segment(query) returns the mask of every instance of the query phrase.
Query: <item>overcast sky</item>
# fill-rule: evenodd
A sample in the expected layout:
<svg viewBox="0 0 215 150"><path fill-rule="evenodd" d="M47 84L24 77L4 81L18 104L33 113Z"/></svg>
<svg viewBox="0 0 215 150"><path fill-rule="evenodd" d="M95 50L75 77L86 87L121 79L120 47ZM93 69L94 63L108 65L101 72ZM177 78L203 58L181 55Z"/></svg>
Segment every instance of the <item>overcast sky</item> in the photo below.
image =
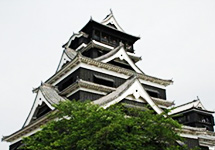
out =
<svg viewBox="0 0 215 150"><path fill-rule="evenodd" d="M56 70L63 50L62 45L66 43L72 34L79 31L89 20L91 16L95 20L99 22L109 14L111 8L120 26L128 33L142 38L133 46L137 55L142 56L142 61L137 64L146 74L165 79L173 79L174 84L167 87L167 96L168 100L173 100L177 105L194 100L198 96L206 108L210 110L215 110L215 101L214 97L215 89L215 7L215 0L209 0L134 0L130 1L126 0L108 0L104 1L74 0L37 0L33 1L23 0L0 0L0 67L1 71L0 76L0 103L0 135L8 135L20 129L26 119L35 98L35 94L32 94L32 88L40 85L41 81L44 81L54 74ZM7 150L9 144L4 142L0 144L0 150Z"/></svg>

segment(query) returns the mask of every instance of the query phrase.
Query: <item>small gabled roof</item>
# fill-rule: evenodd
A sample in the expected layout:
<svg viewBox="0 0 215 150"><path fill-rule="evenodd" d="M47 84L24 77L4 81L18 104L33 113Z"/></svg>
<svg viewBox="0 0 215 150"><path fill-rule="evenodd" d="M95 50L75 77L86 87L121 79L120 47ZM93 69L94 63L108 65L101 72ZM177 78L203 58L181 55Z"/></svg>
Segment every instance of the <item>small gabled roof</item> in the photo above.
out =
<svg viewBox="0 0 215 150"><path fill-rule="evenodd" d="M117 103L121 101L127 97L127 96L132 95L136 98L134 99L139 99L140 97L146 101L158 114L162 113L162 110L156 105L148 94L143 87L138 79L136 75L134 75L129 78L120 86L114 91L109 94L98 99L92 102L92 103L97 104L105 108L109 107L109 106Z"/></svg>
<svg viewBox="0 0 215 150"><path fill-rule="evenodd" d="M57 68L56 72L60 70L66 63L71 61L76 57L77 53L76 51L70 48L65 48L65 49L62 54L60 61Z"/></svg>
<svg viewBox="0 0 215 150"><path fill-rule="evenodd" d="M85 33L80 31L79 33L73 33L73 34L69 39L67 43L62 46L64 48L68 48L73 40L76 38L79 38L83 36L86 37L88 37L88 34Z"/></svg>
<svg viewBox="0 0 215 150"><path fill-rule="evenodd" d="M139 73L144 74L135 64L128 55L125 49L123 44L121 42L120 45L114 49L107 53L99 57L95 58L96 61L100 61L104 63L110 62L111 61L117 58L121 59L119 60L124 60L132 67L135 72Z"/></svg>
<svg viewBox="0 0 215 150"><path fill-rule="evenodd" d="M111 9L110 10L110 14L109 14L105 17L101 23L104 25L106 25L116 29L122 32L124 32L124 31L120 26L116 20Z"/></svg>
<svg viewBox="0 0 215 150"><path fill-rule="evenodd" d="M96 61L103 61L113 56L122 48L124 47L122 46L124 46L121 42L120 45L114 49L107 53L99 57L95 58Z"/></svg>
<svg viewBox="0 0 215 150"><path fill-rule="evenodd" d="M64 101L65 99L66 98L62 97L58 94L58 90L53 86L49 84L45 83L42 83L42 85L36 89L35 89L32 91L37 93L37 94L34 101L33 105L27 118L23 126L24 127L30 123L39 105L40 106L43 102L52 110L54 110L53 104L57 104L61 101Z"/></svg>
<svg viewBox="0 0 215 150"><path fill-rule="evenodd" d="M80 52L83 53L85 51L89 50L91 48L95 48L93 47L98 48L100 49L108 52L114 49L114 47L104 44L98 41L93 40L89 42L84 48L80 49ZM127 51L126 52L130 58L135 62L133 63L139 62L137 61L141 60L141 57L136 56L135 54Z"/></svg>
<svg viewBox="0 0 215 150"><path fill-rule="evenodd" d="M40 85L40 90L45 98L49 103L53 105L53 104L57 104L61 101L63 101L66 99L62 97L58 94L58 92L57 88L49 84L45 83L41 86Z"/></svg>
<svg viewBox="0 0 215 150"><path fill-rule="evenodd" d="M206 110L206 109L203 105L199 99L198 100L194 100L192 101L178 106L170 112L171 116L173 114L175 114L187 111L193 109L206 112L210 113L214 113L215 112L211 111Z"/></svg>
<svg viewBox="0 0 215 150"><path fill-rule="evenodd" d="M43 102L52 110L54 110L54 107L52 107L53 104L57 104L61 101L64 101L66 98L63 97L58 94L58 90L53 86L49 84L45 83L42 83L41 86L33 90L33 92L37 93L37 94L32 107L28 116L22 128L19 130L8 136L4 136L2 139L2 141L12 142L13 141L22 138L24 134L25 135L31 133L30 135L35 133L35 132L39 130L40 126L44 124L49 120L48 115L46 115L42 116L35 121L33 121L31 122L33 116L38 106Z"/></svg>
<svg viewBox="0 0 215 150"><path fill-rule="evenodd" d="M74 59L77 54L78 53L74 50L70 48L66 48L64 51L67 56L72 60Z"/></svg>

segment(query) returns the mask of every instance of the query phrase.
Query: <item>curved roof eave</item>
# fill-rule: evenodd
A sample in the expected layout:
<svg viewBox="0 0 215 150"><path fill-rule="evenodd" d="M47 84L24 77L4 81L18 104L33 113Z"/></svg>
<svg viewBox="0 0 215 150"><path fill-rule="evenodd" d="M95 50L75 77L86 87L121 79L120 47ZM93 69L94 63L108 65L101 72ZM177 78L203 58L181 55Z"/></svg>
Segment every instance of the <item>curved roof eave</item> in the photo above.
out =
<svg viewBox="0 0 215 150"><path fill-rule="evenodd" d="M125 32L123 32L114 28L110 27L106 25L103 25L103 24L96 21L91 18L88 22L80 31L81 31L85 32L86 28L90 27L93 23L97 25L102 26L108 29L112 30L121 34L123 34L130 37L134 39L134 43L135 42L140 39L140 37L134 36Z"/></svg>

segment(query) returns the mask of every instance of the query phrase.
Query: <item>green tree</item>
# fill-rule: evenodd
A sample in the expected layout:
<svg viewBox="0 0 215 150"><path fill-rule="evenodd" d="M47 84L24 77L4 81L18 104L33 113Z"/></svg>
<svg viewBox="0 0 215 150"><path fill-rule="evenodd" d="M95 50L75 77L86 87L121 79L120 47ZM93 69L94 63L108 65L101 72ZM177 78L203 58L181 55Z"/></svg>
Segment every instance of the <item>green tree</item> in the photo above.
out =
<svg viewBox="0 0 215 150"><path fill-rule="evenodd" d="M94 105L89 102L84 102L70 101L68 100L55 106L58 111L56 111L50 116L53 120L42 127L42 130L31 136L23 139L24 144L26 149L39 150L69 150L73 149L84 150L95 150L99 149L104 150L154 150L175 150L186 149L178 145L176 141L182 140L175 130L181 127L178 123L167 116L166 114L156 115L151 110L143 111L139 109L130 108L126 108L122 105L116 105L112 106L107 109Z"/></svg>

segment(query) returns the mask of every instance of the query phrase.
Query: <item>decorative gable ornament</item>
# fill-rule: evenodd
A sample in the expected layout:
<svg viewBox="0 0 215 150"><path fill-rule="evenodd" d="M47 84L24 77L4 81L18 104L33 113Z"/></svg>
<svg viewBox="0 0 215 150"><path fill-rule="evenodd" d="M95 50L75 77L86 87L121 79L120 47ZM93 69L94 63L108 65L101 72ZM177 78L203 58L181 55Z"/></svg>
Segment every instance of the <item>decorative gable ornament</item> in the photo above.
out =
<svg viewBox="0 0 215 150"><path fill-rule="evenodd" d="M106 25L116 29L122 32L124 32L124 31L120 26L116 20L111 9L110 10L110 14L106 16L106 17L101 23L104 25Z"/></svg>

